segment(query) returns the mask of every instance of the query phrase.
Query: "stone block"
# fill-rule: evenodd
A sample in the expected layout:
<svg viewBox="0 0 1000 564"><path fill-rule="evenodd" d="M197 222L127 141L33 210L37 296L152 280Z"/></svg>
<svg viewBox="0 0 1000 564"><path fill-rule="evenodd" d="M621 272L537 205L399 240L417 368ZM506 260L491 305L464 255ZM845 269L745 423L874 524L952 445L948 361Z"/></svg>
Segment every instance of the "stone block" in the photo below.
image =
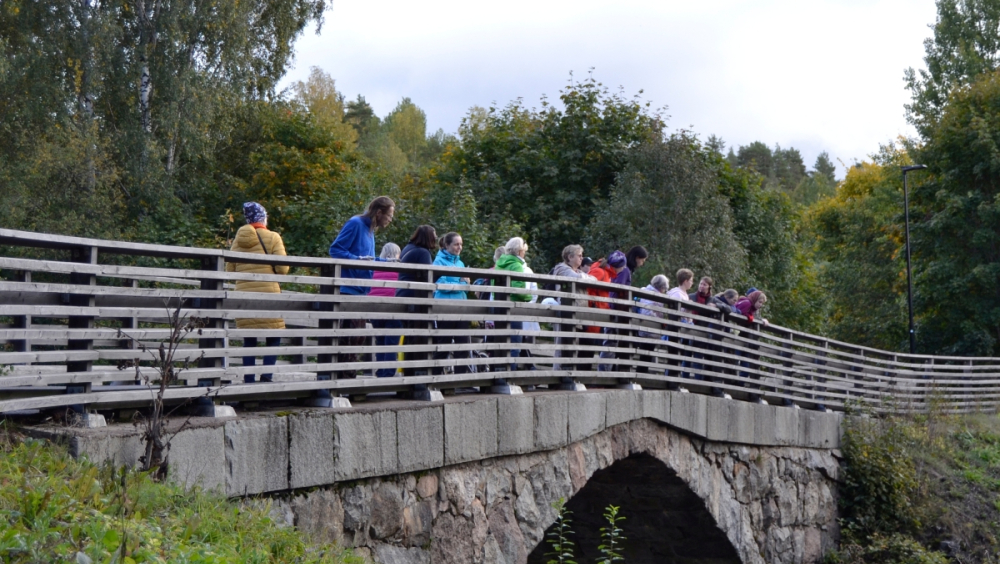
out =
<svg viewBox="0 0 1000 564"><path fill-rule="evenodd" d="M670 425L678 429L702 438L706 437L706 429L707 397L699 394L676 392L671 392Z"/></svg>
<svg viewBox="0 0 1000 564"><path fill-rule="evenodd" d="M568 426L568 398L570 394L564 393L554 393L545 395L538 395L534 397L534 423L535 427L534 442L535 448L541 450L561 447L567 444Z"/></svg>
<svg viewBox="0 0 1000 564"><path fill-rule="evenodd" d="M486 398L472 401L453 402L444 404L444 463L449 465L468 461L480 460L496 456L498 451L498 410L496 398Z"/></svg>
<svg viewBox="0 0 1000 564"><path fill-rule="evenodd" d="M524 454L533 450L534 442L534 396L502 396L497 398L498 406L498 455Z"/></svg>
<svg viewBox="0 0 1000 564"><path fill-rule="evenodd" d="M742 401L724 400L729 402L729 413L727 435L726 442L749 445L754 444L759 444L755 432L755 420L757 408L766 408L767 406Z"/></svg>
<svg viewBox="0 0 1000 564"><path fill-rule="evenodd" d="M728 439L728 435L730 412L730 406L734 401L715 397L706 397L705 438L711 441L724 442Z"/></svg>
<svg viewBox="0 0 1000 564"><path fill-rule="evenodd" d="M261 417L229 421L224 426L225 440L225 455L227 472L226 493L230 496L242 496L288 489L288 430L287 417Z"/></svg>
<svg viewBox="0 0 1000 564"><path fill-rule="evenodd" d="M334 413L334 474L337 481L345 481L374 476L398 473L398 464L396 412L388 410L374 411L340 412Z"/></svg>
<svg viewBox="0 0 1000 564"><path fill-rule="evenodd" d="M671 393L665 390L650 390L648 389L641 392L640 396L642 412L642 417L652 419L662 423L669 423L670 417Z"/></svg>
<svg viewBox="0 0 1000 564"><path fill-rule="evenodd" d="M776 411L779 407L768 405L750 404L754 406L754 434L755 440L754 444L762 446L771 446L779 444L776 437Z"/></svg>
<svg viewBox="0 0 1000 564"><path fill-rule="evenodd" d="M799 441L800 425L800 414L801 410L791 407L779 406L775 408L775 441L776 445L789 446L797 445Z"/></svg>
<svg viewBox="0 0 1000 564"><path fill-rule="evenodd" d="M604 392L607 396L607 410L606 427L612 427L612 426L632 421L641 417L641 402L640 397L642 390L613 390Z"/></svg>
<svg viewBox="0 0 1000 564"><path fill-rule="evenodd" d="M181 484L187 488L197 485L206 490L217 490L224 493L226 486L226 442L224 428L221 426L188 428L175 435L170 441L168 476L168 480Z"/></svg>
<svg viewBox="0 0 1000 564"><path fill-rule="evenodd" d="M334 470L334 428L333 415L328 410L319 412L306 412L289 417L289 487L294 488L301 488L331 484L336 481Z"/></svg>
<svg viewBox="0 0 1000 564"><path fill-rule="evenodd" d="M444 416L443 405L433 405L397 411L398 460L399 472L407 472L437 468L444 464Z"/></svg>
<svg viewBox="0 0 1000 564"><path fill-rule="evenodd" d="M431 564L431 552L418 547L413 547L407 548L389 544L377 543L373 549L375 560L382 564Z"/></svg>
<svg viewBox="0 0 1000 564"><path fill-rule="evenodd" d="M570 394L568 398L568 442L575 442L600 432L605 429L606 409L606 392L598 391L596 392L581 392Z"/></svg>
<svg viewBox="0 0 1000 564"><path fill-rule="evenodd" d="M68 439L69 449L70 454L76 458L84 457L95 464L100 465L110 464L115 467L127 466L132 467L139 464L138 460L144 453L144 447L141 434L135 432L110 434L103 429L96 432L82 432L78 435L70 437L65 437L54 434L45 438L57 442Z"/></svg>
<svg viewBox="0 0 1000 564"><path fill-rule="evenodd" d="M800 432L798 438L798 446L806 448L818 448L831 449L840 447L841 423L842 414L825 412L800 410Z"/></svg>

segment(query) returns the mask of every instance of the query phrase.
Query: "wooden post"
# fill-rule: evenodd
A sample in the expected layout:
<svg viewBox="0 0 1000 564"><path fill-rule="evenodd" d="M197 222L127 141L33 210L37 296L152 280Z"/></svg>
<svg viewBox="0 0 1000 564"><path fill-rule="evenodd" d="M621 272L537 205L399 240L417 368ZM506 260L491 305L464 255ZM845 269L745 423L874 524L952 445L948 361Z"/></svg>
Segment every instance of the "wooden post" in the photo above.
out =
<svg viewBox="0 0 1000 564"><path fill-rule="evenodd" d="M79 286L79 292L75 290L68 297L69 305L91 308L95 306L95 295L86 291L87 287L97 286L96 275L85 273L70 273L70 284ZM98 261L98 249L94 247L79 247L72 250L71 260L75 262L96 265ZM94 327L94 316L90 315L83 316L68 316L68 329L89 329ZM89 339L68 339L67 350L90 350L93 346L93 341ZM67 372L88 372L92 370L92 361L73 361L67 362ZM91 383L87 382L82 384L68 387L67 391L71 393L85 393L91 391Z"/></svg>
<svg viewBox="0 0 1000 564"><path fill-rule="evenodd" d="M202 271L225 272L225 263L224 256L219 256L202 258L201 263ZM199 347L203 349L226 348L227 338L208 337L199 339ZM211 278L201 279L201 290L221 291L224 289L224 280ZM195 301L195 307L202 309L220 309L223 300L214 298L203 298ZM199 367L205 368L212 367L224 367L228 362L228 357L215 357L213 358L204 358L199 361ZM211 318L205 328L226 329L226 323L223 318ZM221 376L204 380L211 380L211 386L221 386Z"/></svg>
<svg viewBox="0 0 1000 564"><path fill-rule="evenodd" d="M317 346L322 347L333 347L336 339L328 333L338 326L333 319L319 319L318 324L320 334L317 339ZM320 275L325 278L339 278L341 273L341 265L322 265L320 271ZM333 312L339 305L332 302L314 302L314 308L318 311ZM339 295L339 286L332 284L322 284L320 288L320 295ZM322 353L317 355L317 363L322 364L330 364L334 362L335 355L331 353ZM317 371L317 380L331 380L333 376L333 370L324 369Z"/></svg>
<svg viewBox="0 0 1000 564"><path fill-rule="evenodd" d="M21 316L12 316L12 328L28 330L32 325L32 319L30 315L25 315ZM24 339L14 340L12 344L15 352L31 352L31 342L26 338ZM14 276L14 280L18 282L31 283L31 271L15 271Z"/></svg>

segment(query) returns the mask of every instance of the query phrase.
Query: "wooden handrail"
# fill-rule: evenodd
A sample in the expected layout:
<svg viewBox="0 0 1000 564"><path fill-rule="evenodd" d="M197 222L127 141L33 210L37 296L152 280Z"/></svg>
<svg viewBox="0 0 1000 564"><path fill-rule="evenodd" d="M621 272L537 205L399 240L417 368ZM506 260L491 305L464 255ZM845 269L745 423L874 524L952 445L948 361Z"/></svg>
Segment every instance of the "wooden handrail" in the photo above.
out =
<svg viewBox="0 0 1000 564"><path fill-rule="evenodd" d="M403 391L425 386L443 390L491 385L499 380L512 384L554 386L576 383L591 386L633 385L678 388L705 393L727 393L736 398L841 410L852 404L924 410L933 402L949 411L996 410L1000 403L1000 359L913 355L883 351L757 322L643 289L592 281L505 271L269 255L91 239L0 229L0 248L23 247L74 251L74 257L24 258L19 252L0 257L0 321L1 365L8 365L10 374L0 377L0 412L79 405L102 409L149 404L149 393L112 384L134 379L136 371L117 370L119 362L149 359L114 328L127 319L125 333L152 349L166 338L168 313L179 305L183 315L207 319L208 327L181 344L178 357L202 364L185 371L166 396L177 403L206 393L198 379L220 382L209 391L228 400L307 397L321 390L344 394ZM339 286L409 289L428 297L437 289L489 292L494 300L375 297L340 294ZM448 276L491 280L491 285L366 280L328 276L345 268L417 273L422 281ZM224 262L285 265L297 268L287 275L224 272ZM296 291L273 294L237 292L232 284L249 280L277 282ZM288 328L280 331L235 328L235 319L283 318ZM151 260L122 265L121 255L143 258L197 260L204 267L146 266ZM509 279L537 283L538 304L509 301L506 296L530 292L505 285ZM294 381L244 384L244 374L297 375ZM241 342L247 337L283 337L280 346L248 349ZM243 355L284 357L276 366L243 366ZM398 367L412 375L387 378L355 377ZM372 338L404 335L403 345L374 346ZM663 319L637 313L636 299L654 302L643 307L663 315ZM587 288L616 292L619 298L584 296ZM362 318L377 326L355 330L349 322ZM579 305L578 300L606 303L612 310ZM541 330L518 329L514 323L543 323ZM158 375L146 365L137 372L155 382ZM380 328L381 322L406 322L403 328ZM527 351L532 356L512 360L512 351ZM403 358L379 362L376 352ZM113 265L101 260L105 255L115 256ZM558 305L539 303L550 296ZM542 288L555 281L558 291ZM322 378L331 373L349 377Z"/></svg>

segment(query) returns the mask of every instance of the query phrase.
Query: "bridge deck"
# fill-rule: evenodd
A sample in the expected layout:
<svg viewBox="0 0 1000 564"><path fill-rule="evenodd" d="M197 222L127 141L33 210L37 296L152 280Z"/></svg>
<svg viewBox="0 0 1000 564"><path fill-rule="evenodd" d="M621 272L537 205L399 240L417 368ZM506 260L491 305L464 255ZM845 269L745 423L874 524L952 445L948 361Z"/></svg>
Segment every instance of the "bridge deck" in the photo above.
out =
<svg viewBox="0 0 1000 564"><path fill-rule="evenodd" d="M714 388L735 397L842 410L850 404L923 410L932 402L949 411L995 410L1000 400L1000 359L909 355L866 348L774 326L766 326L695 304L682 304L642 289L531 274L302 257L277 257L216 250L105 241L0 229L0 343L7 345L0 355L0 412L80 406L104 410L148 405L161 375L155 366L161 344L174 351L176 375L164 396L169 404L206 396L222 401L309 398L321 391L348 396L392 391L441 390L509 384L546 387L635 385L709 393ZM494 300L440 300L429 297L434 289L484 290L482 286L433 284L440 275L489 279ZM392 282L341 278L343 267L417 273L425 282ZM341 294L341 285L413 289L419 298L379 298ZM224 272L226 262L292 265L291 275L255 275ZM538 283L537 299L554 298L555 304L509 302L513 279ZM283 318L288 329L276 331L236 329L235 319ZM234 283L242 279L281 282L282 294L236 292ZM587 308L580 296L588 287L616 291L620 299L588 297L591 302L605 302L614 309ZM171 315L198 322L195 330L172 339ZM633 306L639 297L656 301L663 319L639 314ZM243 356L278 355L277 366L244 365ZM243 339L281 337L279 346L246 348ZM274 383L243 384L244 375L274 374ZM404 336L402 344L376 347L377 337ZM371 378L377 369L404 370L407 376ZM540 289L552 280L560 284L559 292ZM515 323L540 323L537 329L517 329ZM384 322L401 322L402 328L384 328Z"/></svg>

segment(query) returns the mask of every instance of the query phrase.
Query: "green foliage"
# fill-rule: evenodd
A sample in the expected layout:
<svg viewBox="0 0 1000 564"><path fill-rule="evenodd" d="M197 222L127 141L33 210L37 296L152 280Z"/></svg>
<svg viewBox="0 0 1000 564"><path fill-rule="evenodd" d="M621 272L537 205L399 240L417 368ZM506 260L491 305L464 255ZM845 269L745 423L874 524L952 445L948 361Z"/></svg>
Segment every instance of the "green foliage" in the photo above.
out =
<svg viewBox="0 0 1000 564"><path fill-rule="evenodd" d="M577 564L574 558L575 544L568 537L573 534L570 516L572 512L565 507L565 498L561 498L551 505L557 512L557 517L552 529L547 534L548 542L552 550L544 555L551 558L545 564Z"/></svg>
<svg viewBox="0 0 1000 564"><path fill-rule="evenodd" d="M476 197L483 223L489 230L506 219L522 225L534 257L531 262L537 271L545 271L558 260L563 246L580 242L595 213L607 198L617 173L623 169L632 147L658 134L662 125L659 115L648 113L648 105L610 92L592 77L584 81L571 83L560 94L561 108L542 100L542 110L528 109L519 99L502 108L473 109L463 121L459 131L461 143L443 154L434 182L452 189L465 183ZM605 250L593 249L598 255Z"/></svg>
<svg viewBox="0 0 1000 564"><path fill-rule="evenodd" d="M358 138L358 134L354 127L345 120L345 100L343 94L337 91L335 82L331 76L318 67L311 67L310 74L306 82L296 82L293 86L296 101L304 106L313 120L324 130L328 131L332 138L348 150L353 149Z"/></svg>
<svg viewBox="0 0 1000 564"><path fill-rule="evenodd" d="M926 69L916 71L912 68L905 70L905 80L912 97L912 103L906 106L910 122L914 124L923 137L927 137L949 102L949 96L957 90L976 81L982 75L996 70L1000 53L1000 4L994 0L937 0L937 20L934 26L934 37L924 41Z"/></svg>
<svg viewBox="0 0 1000 564"><path fill-rule="evenodd" d="M853 539L865 539L873 535L911 532L919 523L915 501L919 486L914 458L914 441L907 433L906 425L895 418L856 415L847 419L841 447L846 463L839 494L843 531Z"/></svg>
<svg viewBox="0 0 1000 564"><path fill-rule="evenodd" d="M210 563L235 562L363 563L363 559L332 546L310 547L297 531L270 520L267 504L252 506L234 504L221 495L197 490L185 491L178 486L153 482L148 474L131 471L118 472L71 459L62 447L4 433L0 438L0 544L0 559L12 563L77 561L76 554L81 553L95 562L177 562Z"/></svg>
<svg viewBox="0 0 1000 564"><path fill-rule="evenodd" d="M608 202L597 210L587 231L583 246L602 256L615 248L624 250L642 243L651 253L641 272L643 283L657 273L666 273L670 279L678 268L691 268L699 275L712 275L719 287L723 288L745 279L747 274L747 256L736 237L728 201L718 188L719 178L707 152L693 136L682 132L663 140L651 140L631 151L628 163L612 188Z"/></svg>
<svg viewBox="0 0 1000 564"><path fill-rule="evenodd" d="M0 69L0 175L5 187L0 196L5 226L68 233L120 237L128 234L138 216L147 217L158 209L189 202L190 193L212 192L211 177L220 166L211 157L234 125L234 108L247 101L271 95L291 56L292 41L308 23L322 19L324 0L257 0L223 3L204 10L197 1L138 3L119 1L81 3L64 0L43 3L14 0L0 6L0 45L6 63ZM139 93L153 91L148 98Z"/></svg>
<svg viewBox="0 0 1000 564"><path fill-rule="evenodd" d="M622 535L622 530L618 524L626 518L619 514L619 506L609 505L605 510L604 517L609 526L600 528L602 543L597 547L603 558L598 560L598 564L612 564L615 562L623 562L624 559L621 554L621 545L627 538Z"/></svg>
<svg viewBox="0 0 1000 564"><path fill-rule="evenodd" d="M741 168L752 169L763 176L765 186L790 193L802 182L806 179L806 169L799 151L795 148L783 149L778 145L772 150L765 144L759 141L755 141L749 145L740 147L735 155L735 165Z"/></svg>
<svg viewBox="0 0 1000 564"><path fill-rule="evenodd" d="M796 213L786 193L762 187L762 176L750 169L733 167L728 158L723 158L720 153L711 153L710 157L719 177L719 190L728 199L733 219L733 232L746 254L748 263L745 277L734 281L734 287L741 293L751 286L764 290L769 298L765 316L784 326L806 331L817 332L820 323L823 297L818 289L813 265L799 243L796 228Z"/></svg>
<svg viewBox="0 0 1000 564"><path fill-rule="evenodd" d="M905 535L898 534L886 535L876 535L870 537L862 544L854 543L849 541L844 543L838 551L828 554L824 560L824 564L946 564L950 561L942 553L928 550L915 540Z"/></svg>
<svg viewBox="0 0 1000 564"><path fill-rule="evenodd" d="M908 350L906 303L905 253L902 214L903 203L900 165L909 164L909 157L894 146L884 146L874 162L860 163L850 169L835 196L813 205L806 213L803 230L813 241L814 258L820 266L819 281L830 308L824 330L831 337L866 346L895 351Z"/></svg>
<svg viewBox="0 0 1000 564"><path fill-rule="evenodd" d="M995 414L945 415L932 410L928 414L915 417L893 416L862 419L856 416L849 418L842 450L845 458L841 496L843 523L841 548L826 557L827 564L918 564L954 562L997 562L996 548L1000 540L1000 510L996 499L1000 487L1000 419ZM948 550L948 558L926 547L941 547Z"/></svg>
<svg viewBox="0 0 1000 564"><path fill-rule="evenodd" d="M916 294L915 308L921 318L918 334L921 351L940 354L988 356L996 353L1000 339L1000 232L996 227L1000 219L1000 73L989 73L967 88L954 92L940 119L929 129L923 145L915 149L914 159L928 165L929 171L910 175L912 234Z"/></svg>

